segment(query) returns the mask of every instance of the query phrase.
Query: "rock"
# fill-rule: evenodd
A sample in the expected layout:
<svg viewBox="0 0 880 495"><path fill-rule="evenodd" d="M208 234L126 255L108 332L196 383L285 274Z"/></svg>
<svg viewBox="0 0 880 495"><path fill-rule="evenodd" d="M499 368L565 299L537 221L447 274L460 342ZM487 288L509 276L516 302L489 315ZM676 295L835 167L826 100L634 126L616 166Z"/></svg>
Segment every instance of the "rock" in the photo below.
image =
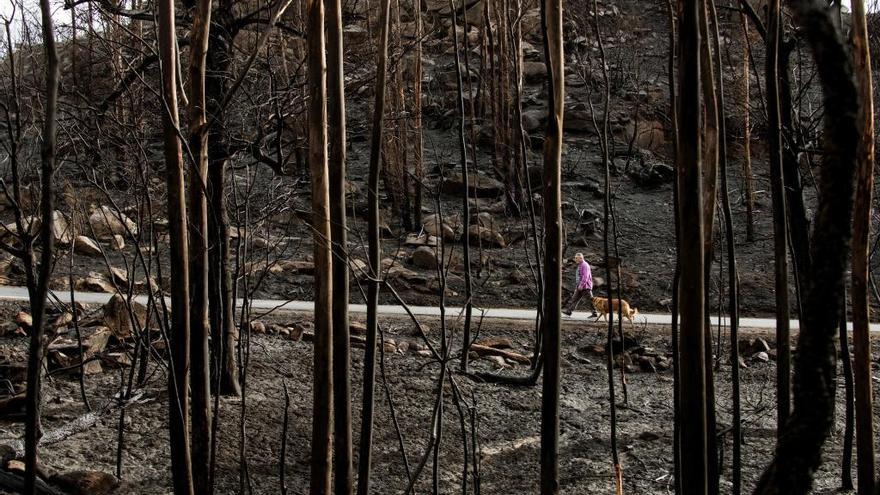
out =
<svg viewBox="0 0 880 495"><path fill-rule="evenodd" d="M79 291L94 292L99 292L114 293L116 290L114 286L102 274L95 272L91 272L85 277L77 280L74 285L75 289Z"/></svg>
<svg viewBox="0 0 880 495"><path fill-rule="evenodd" d="M73 230L70 226L65 216L57 210L53 212L53 234L56 241L57 245L62 247L69 246L73 238Z"/></svg>
<svg viewBox="0 0 880 495"><path fill-rule="evenodd" d="M99 238L107 238L116 235L126 235L129 230L132 235L136 235L138 231L137 224L122 213L115 211L109 207L105 206L101 206L90 215L89 222L95 234Z"/></svg>
<svg viewBox="0 0 880 495"><path fill-rule="evenodd" d="M434 249L429 247L424 246L416 249L412 254L410 260L412 264L418 267L426 269L436 269L438 261L437 256Z"/></svg>
<svg viewBox="0 0 880 495"><path fill-rule="evenodd" d="M527 83L541 83L546 77L547 71L546 66L543 62L529 61L524 61L522 69L523 77Z"/></svg>
<svg viewBox="0 0 880 495"><path fill-rule="evenodd" d="M351 335L357 335L362 336L366 334L367 329L365 324L357 321L351 320L349 323L349 331Z"/></svg>
<svg viewBox="0 0 880 495"><path fill-rule="evenodd" d="M531 109L523 112L522 115L522 122L523 130L528 133L533 133L543 128L545 124L547 116L547 111L539 109ZM532 185L535 185L534 181Z"/></svg>
<svg viewBox="0 0 880 495"><path fill-rule="evenodd" d="M482 241L483 247L503 248L507 245L503 236L495 230L477 225L471 225L468 230L469 234L469 243L472 245L479 245Z"/></svg>
<svg viewBox="0 0 880 495"><path fill-rule="evenodd" d="M422 223L423 229L430 235L438 237L442 237L444 241L454 242L460 235L460 220L454 216L443 216L443 220L441 223L439 214L425 216Z"/></svg>
<svg viewBox="0 0 880 495"><path fill-rule="evenodd" d="M277 271L286 272L309 275L314 275L315 270L314 263L310 261L300 260L280 260L274 265L277 267Z"/></svg>
<svg viewBox="0 0 880 495"><path fill-rule="evenodd" d="M497 197L503 194L505 187L503 183L496 179L480 173L468 172L468 182L467 193L469 197ZM459 173L454 173L444 179L442 190L444 193L459 196L464 196L465 191L463 175Z"/></svg>
<svg viewBox="0 0 880 495"><path fill-rule="evenodd" d="M21 311L16 314L15 319L15 323L17 324L25 330L29 331L32 326L33 322L32 316L28 312Z"/></svg>
<svg viewBox="0 0 880 495"><path fill-rule="evenodd" d="M130 306L131 314L129 311L129 304L123 296L119 294L114 294L108 302L103 306L103 324L108 327L116 338L122 340L128 338L132 335L132 316L136 321L138 329L143 328L146 324L148 310L146 306L136 301L131 301Z"/></svg>
<svg viewBox="0 0 880 495"><path fill-rule="evenodd" d="M369 275L369 265L365 261L356 258L352 258L349 262L349 270L350 276L358 280L362 280L366 279Z"/></svg>
<svg viewBox="0 0 880 495"><path fill-rule="evenodd" d="M409 233L404 242L405 245L412 246L427 246L434 247L439 246L439 238L436 236L428 234L423 234Z"/></svg>
<svg viewBox="0 0 880 495"><path fill-rule="evenodd" d="M639 366L642 371L647 372L655 372L657 371L654 358L647 356L642 356L638 357L637 361Z"/></svg>
<svg viewBox="0 0 880 495"><path fill-rule="evenodd" d="M484 358L492 364L495 369L506 369L511 367L504 358L500 356L485 356Z"/></svg>
<svg viewBox="0 0 880 495"><path fill-rule="evenodd" d="M260 321L252 321L250 324L250 332L257 334L266 334L266 327L264 323Z"/></svg>
<svg viewBox="0 0 880 495"><path fill-rule="evenodd" d="M566 109L565 116L563 120L563 129L565 132L579 134L591 132L595 132L595 127L589 111L584 110ZM597 114L597 122L601 122L600 118Z"/></svg>
<svg viewBox="0 0 880 495"><path fill-rule="evenodd" d="M117 486L118 482L114 475L98 471L73 471L54 476L49 480L55 485L61 488L67 493L74 495L101 495L110 493Z"/></svg>
<svg viewBox="0 0 880 495"><path fill-rule="evenodd" d="M651 431L645 431L640 434L639 433L639 438L644 441L655 441L661 438L661 434Z"/></svg>
<svg viewBox="0 0 880 495"><path fill-rule="evenodd" d="M668 142L663 124L657 121L651 120L642 120L636 125L635 121L630 121L625 128L625 136L627 144L634 139L634 144L639 148L655 151L661 151L668 147Z"/></svg>
<svg viewBox="0 0 880 495"><path fill-rule="evenodd" d="M395 342L390 340L386 340L383 346L383 350L385 354L393 354L397 352L397 347Z"/></svg>
<svg viewBox="0 0 880 495"><path fill-rule="evenodd" d="M74 249L76 253L81 255L95 257L101 256L103 252L99 244L88 236L80 235L74 239Z"/></svg>
<svg viewBox="0 0 880 495"><path fill-rule="evenodd" d="M408 350L410 346L409 342L405 341L402 341L397 343L397 349L398 353L405 354Z"/></svg>
<svg viewBox="0 0 880 495"><path fill-rule="evenodd" d="M110 241L110 245L114 251L120 251L124 249L126 245L124 236L116 234L111 237Z"/></svg>

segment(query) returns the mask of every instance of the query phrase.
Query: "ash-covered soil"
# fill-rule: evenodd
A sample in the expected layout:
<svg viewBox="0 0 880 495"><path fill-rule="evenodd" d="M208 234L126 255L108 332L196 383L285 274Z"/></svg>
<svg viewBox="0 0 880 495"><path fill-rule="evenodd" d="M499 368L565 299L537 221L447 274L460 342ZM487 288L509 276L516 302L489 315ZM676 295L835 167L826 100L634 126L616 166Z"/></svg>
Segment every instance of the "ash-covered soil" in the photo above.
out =
<svg viewBox="0 0 880 495"><path fill-rule="evenodd" d="M289 392L286 482L290 493L306 493L308 485L312 408L312 343L279 334L252 334L244 399L221 398L216 474L217 493L238 493L242 479L256 493L278 493L285 385ZM460 492L464 457L460 413L453 396L453 386L462 393L469 452L477 442L478 478L471 472L467 483L479 482L482 494L537 493L539 476L541 381L534 387L487 384L456 373L443 386L441 449L437 473L440 493ZM565 324L562 346L560 465L561 493L611 493L613 488L610 440L610 412L605 355L599 351L606 342L605 324ZM374 440L373 493L399 493L407 486L407 474L386 393L390 394L411 471L417 468L429 442L439 369L410 320L383 318L381 322L390 347L377 383L377 405ZM672 491L672 371L643 371L636 353L655 355L657 364L670 354L668 329L627 326L626 331L639 344L630 349L635 363L626 372L626 402L621 385L620 369L614 369L618 423L617 440L627 493L666 494ZM150 379L125 409L121 483L114 493L165 494L170 490L165 371L152 365ZM103 373L85 376L87 392L94 409L110 406L93 425L43 447L41 460L49 470L65 472L80 469L115 472L121 409L112 400L127 382L129 369L105 369ZM749 491L773 453L775 433L775 364L745 350L742 380L744 488ZM43 417L47 433L65 427L85 413L75 376L58 375L46 380ZM730 368L726 357L720 357L716 373L718 424L723 452L722 492L730 490ZM840 406L813 493L836 493L839 485L843 411ZM532 344L531 322L483 322L479 337L509 339L513 352L528 355ZM363 349L356 345L352 352L354 439L358 443ZM309 329L309 315L278 314L262 319L268 329ZM490 371L504 363L502 373L526 375L530 367L505 360L482 358L472 362L473 371ZM0 349L6 359L23 358L26 340L18 336L0 340ZM11 444L22 435L22 423L6 419L0 421L0 444ZM415 486L422 494L431 490L432 461L430 457ZM460 344L460 326L453 317L447 325L454 351ZM424 321L431 344L439 345L438 321ZM240 449L244 450L248 476L241 479ZM746 332L742 340L749 341L768 335ZM471 418L476 419L476 438L471 438ZM243 408L247 412L242 431L240 419Z"/></svg>

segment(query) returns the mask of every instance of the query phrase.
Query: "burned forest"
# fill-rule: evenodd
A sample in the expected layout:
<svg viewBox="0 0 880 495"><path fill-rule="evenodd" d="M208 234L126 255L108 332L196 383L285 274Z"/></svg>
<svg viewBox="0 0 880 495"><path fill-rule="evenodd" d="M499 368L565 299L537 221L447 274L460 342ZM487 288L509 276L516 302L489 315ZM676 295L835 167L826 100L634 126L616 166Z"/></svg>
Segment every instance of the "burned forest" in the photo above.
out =
<svg viewBox="0 0 880 495"><path fill-rule="evenodd" d="M880 31L880 1L867 0L0 0L0 493L35 495L168 494L654 494L694 495L880 493L874 396L880 391L880 215L874 208L877 123L874 101Z"/></svg>

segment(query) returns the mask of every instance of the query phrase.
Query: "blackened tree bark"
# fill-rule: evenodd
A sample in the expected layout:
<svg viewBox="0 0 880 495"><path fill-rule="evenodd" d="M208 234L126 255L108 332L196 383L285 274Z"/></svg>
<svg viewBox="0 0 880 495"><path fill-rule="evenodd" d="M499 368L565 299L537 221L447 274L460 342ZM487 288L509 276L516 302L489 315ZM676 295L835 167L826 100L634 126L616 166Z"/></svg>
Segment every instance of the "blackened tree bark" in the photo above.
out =
<svg viewBox="0 0 880 495"><path fill-rule="evenodd" d="M683 0L680 5L679 42L679 95L677 112L678 132L676 158L678 198L680 279L678 299L681 317L679 347L681 426L681 481L682 493L699 495L708 493L707 469L708 465L707 445L705 353L704 268L705 262L703 217L702 134L700 114L701 101L700 68L700 31L698 9L700 0Z"/></svg>
<svg viewBox="0 0 880 495"><path fill-rule="evenodd" d="M308 36L307 40L308 88L310 101L308 110L309 148L309 165L311 176L313 249L315 271L315 308L314 375L310 491L314 495L328 495L331 490L333 387L332 362L332 320L331 316L332 286L331 275L332 265L329 199L326 64L324 25L324 6L322 0L306 0Z"/></svg>
<svg viewBox="0 0 880 495"><path fill-rule="evenodd" d="M169 397L169 434L171 457L171 470L175 495L193 495L193 485L189 431L189 349L190 345L188 251L184 175L181 143L178 137L177 68L175 21L175 8L172 0L161 0L158 5L160 63L162 68L163 127L170 243L170 265L172 320L170 341L171 363L168 381Z"/></svg>
<svg viewBox="0 0 880 495"><path fill-rule="evenodd" d="M226 113L222 103L227 91L230 78L231 50L236 31L233 27L234 19L230 0L219 0L213 14L209 36L209 47L206 59L206 79L205 83L208 113L212 119L208 140L209 151L208 180L208 192L211 208L208 217L209 243L209 316L213 345L214 367L217 371L218 393L229 396L239 396L241 392L235 350L239 340L238 330L234 315L232 272L230 265L229 221L226 194L226 170L230 152L226 124Z"/></svg>
<svg viewBox="0 0 880 495"><path fill-rule="evenodd" d="M25 454L25 475L24 494L33 494L36 490L37 454L41 430L40 418L42 365L44 351L45 311L49 280L51 275L54 240L54 210L52 184L55 171L56 151L58 93L60 74L51 9L49 0L40 0L42 28L42 37L46 67L46 91L45 112L42 130L40 183L41 195L40 213L41 217L40 238L42 246L34 296L32 300L32 328L29 342L26 395Z"/></svg>
<svg viewBox="0 0 880 495"><path fill-rule="evenodd" d="M561 161L564 108L564 60L562 22L563 12L562 0L543 0L541 5L547 74L550 85L548 108L548 121L543 151L544 155L543 189L545 238L544 243L544 269L543 342L542 349L544 361L542 399L541 450L541 474L540 483L542 495L559 493L558 466L560 368L561 288L562 236L561 199Z"/></svg>
<svg viewBox="0 0 880 495"><path fill-rule="evenodd" d="M332 274L333 302L332 307L333 349L334 469L334 490L337 495L352 494L353 484L350 370L349 316L348 312L349 296L349 274L347 258L346 192L346 135L342 4L341 0L327 0L326 18L328 35L328 87L330 212L332 248L333 253Z"/></svg>
<svg viewBox="0 0 880 495"><path fill-rule="evenodd" d="M791 362L789 319L789 288L788 283L786 198L784 189L782 165L782 140L779 80L779 61L781 22L780 0L771 0L768 5L766 74L767 104L769 131L769 139L771 190L773 214L775 278L776 314L776 337L778 350L777 367L777 434L781 435L790 412Z"/></svg>
<svg viewBox="0 0 880 495"><path fill-rule="evenodd" d="M462 338L463 340L460 368L463 373L468 373L468 356L470 347L472 311L473 311L472 296L473 287L472 282L470 256L470 238L469 225L470 221L469 194L469 173L467 161L467 146L465 138L465 124L466 116L465 111L462 66L460 59L460 47L458 42L456 9L453 0L448 1L452 12L453 26L453 47L455 54L455 58L457 82L457 101L459 117L458 132L459 157L464 191L462 203L462 213L464 225L462 241L465 287L465 312ZM466 39L468 26L465 18L463 29Z"/></svg>
<svg viewBox="0 0 880 495"><path fill-rule="evenodd" d="M814 221L815 227L811 241L811 256L813 264L804 300L798 344L798 357L795 363L793 412L778 442L776 456L764 473L756 489L757 494L808 493L812 485L814 473L821 461L821 450L833 424L834 402L836 383L836 359L835 342L849 246L853 208L854 180L857 160L859 99L849 55L826 4L820 0L800 0L791 2L795 20L812 50L822 88L825 112L823 133L824 151L819 184L818 205Z"/></svg>
<svg viewBox="0 0 880 495"><path fill-rule="evenodd" d="M857 167L855 204L852 245L852 281L851 298L852 302L854 358L853 365L855 395L856 441L858 482L858 493L864 495L871 494L875 481L875 445L873 417L871 341L870 337L868 280L869 274L869 236L871 225L871 207L874 184L874 129L873 90L866 14L864 0L852 0L852 41L853 69L858 86L860 104L858 145L856 152Z"/></svg>
<svg viewBox="0 0 880 495"><path fill-rule="evenodd" d="M211 451L211 409L209 343L210 329L208 319L208 219L206 190L208 166L208 142L205 87L205 60L208 47L212 5L212 0L198 0L193 4L190 40L188 117L189 147L194 162L190 173L189 196L189 219L190 319L191 345L190 349L192 417L191 442L193 451L200 454L192 457L193 487L196 493L207 494L213 491L209 485L210 455L203 455Z"/></svg>
<svg viewBox="0 0 880 495"><path fill-rule="evenodd" d="M375 371L378 324L377 320L378 298L380 283L379 275L380 267L379 206L378 194L382 155L383 129L383 121L385 109L388 46L390 15L390 0L382 0L380 7L380 27L371 141L367 198L368 204L368 262L370 274L367 296L367 328L364 367L361 430L360 435L357 495L368 495L370 487L373 421L375 401Z"/></svg>

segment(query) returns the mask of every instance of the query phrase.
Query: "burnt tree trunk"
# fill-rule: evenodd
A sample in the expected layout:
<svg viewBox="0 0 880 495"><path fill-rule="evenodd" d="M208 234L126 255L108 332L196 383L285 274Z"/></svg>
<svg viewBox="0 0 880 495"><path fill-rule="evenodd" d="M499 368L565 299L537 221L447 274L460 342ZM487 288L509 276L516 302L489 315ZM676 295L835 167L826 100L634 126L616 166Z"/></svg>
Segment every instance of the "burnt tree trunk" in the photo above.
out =
<svg viewBox="0 0 880 495"><path fill-rule="evenodd" d="M332 306L333 350L334 471L335 481L334 487L336 495L346 495L352 493L353 486L350 363L349 322L348 306L349 302L349 274L347 258L346 192L346 135L342 4L341 0L327 0L328 62L329 173L330 215L330 230L333 256L332 273L333 300Z"/></svg>
<svg viewBox="0 0 880 495"><path fill-rule="evenodd" d="M679 356L681 427L681 481L682 493L699 495L708 493L708 469L706 407L705 345L706 333L705 325L704 270L705 262L703 217L702 136L700 113L700 30L698 9L700 0L683 0L679 28L679 96L677 112L678 132L676 159L678 199L680 282L678 297L680 316Z"/></svg>
<svg viewBox="0 0 880 495"><path fill-rule="evenodd" d="M859 90L860 110L858 121L859 130L856 160L856 186L852 246L852 281L851 298L852 302L854 358L853 362L855 405L858 494L863 495L871 494L875 481L875 445L873 417L871 341L870 337L868 280L869 274L869 236L871 224L871 208L874 183L874 129L873 90L867 24L864 0L855 0L851 2L853 18L852 39L853 69Z"/></svg>
<svg viewBox="0 0 880 495"><path fill-rule="evenodd" d="M188 105L189 147L194 162L190 173L189 196L189 219L190 319L191 345L190 349L192 417L191 444L193 451L200 454L192 457L193 483L194 491L201 494L207 494L213 491L209 484L210 456L202 454L211 452L211 411L208 304L208 219L206 189L208 165L208 142L205 88L205 60L208 46L212 4L212 0L198 0L193 7L189 64L189 98Z"/></svg>
<svg viewBox="0 0 880 495"><path fill-rule="evenodd" d="M25 417L25 475L24 494L36 493L36 479L39 441L41 434L41 379L43 363L46 301L51 273L54 242L54 229L53 178L55 173L58 99L60 72L49 0L40 0L42 28L42 37L45 60L46 94L44 119L42 128L40 181L41 199L40 207L41 225L39 233L42 249L31 310L33 318L28 353Z"/></svg>
<svg viewBox="0 0 880 495"><path fill-rule="evenodd" d="M381 7L379 42L372 126L367 198L368 204L368 262L369 276L367 296L367 318L366 345L364 357L364 367L361 430L360 435L357 495L368 495L370 490L370 477L372 454L372 441L375 398L375 374L378 325L377 321L380 263L379 208L379 178L381 169L384 116L386 95L387 62L390 15L390 0L382 0Z"/></svg>
<svg viewBox="0 0 880 495"><path fill-rule="evenodd" d="M314 320L314 375L310 489L311 495L328 495L331 490L333 391L332 356L332 322L331 313L332 295L331 275L332 265L329 199L326 63L324 25L324 8L322 0L307 0L307 37L308 88L310 100L308 112L309 146L309 162L312 202L312 219L315 299Z"/></svg>
<svg viewBox="0 0 880 495"><path fill-rule="evenodd" d="M859 110L858 95L848 51L844 44L825 3L820 0L800 0L791 2L795 20L812 50L822 88L825 112L823 134L824 150L814 231L811 241L812 270L807 284L798 342L798 358L795 363L793 412L779 439L775 458L765 471L756 489L757 494L809 493L814 475L821 462L821 451L833 424L836 383L836 357L835 342L850 239L853 208L853 198L859 136L858 114Z"/></svg>
<svg viewBox="0 0 880 495"><path fill-rule="evenodd" d="M190 351L188 249L183 161L181 143L178 137L179 123L177 97L177 63L174 2L170 0L161 0L158 4L159 38L160 59L162 70L164 151L165 155L170 247L171 304L172 308L170 345L171 363L168 379L169 399L169 433L173 487L176 495L189 495L194 494L189 433L189 355Z"/></svg>
<svg viewBox="0 0 880 495"><path fill-rule="evenodd" d="M548 107L548 120L543 152L544 166L543 176L544 220L545 231L544 248L544 271L543 340L542 349L544 360L542 395L541 450L541 471L540 486L542 495L550 495L559 493L558 464L559 433L560 353L561 303L562 224L561 211L561 161L564 108L564 60L562 22L563 12L562 0L543 0L541 6L543 28L545 60L550 87Z"/></svg>

